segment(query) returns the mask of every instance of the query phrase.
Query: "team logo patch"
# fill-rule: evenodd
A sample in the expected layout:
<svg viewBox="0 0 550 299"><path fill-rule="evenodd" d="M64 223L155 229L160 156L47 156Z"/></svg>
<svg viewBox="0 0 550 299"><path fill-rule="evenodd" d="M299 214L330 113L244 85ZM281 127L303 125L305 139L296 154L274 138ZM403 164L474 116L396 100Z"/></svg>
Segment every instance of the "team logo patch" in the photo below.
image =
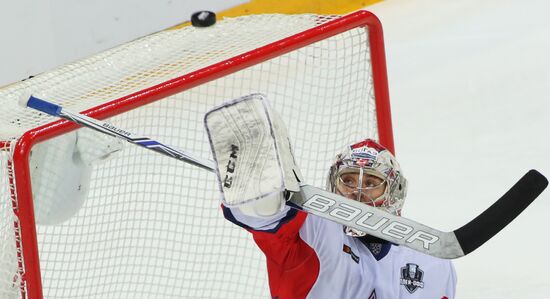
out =
<svg viewBox="0 0 550 299"><path fill-rule="evenodd" d="M404 286L408 292L412 294L419 288L423 288L424 286L423 278L424 274L418 265L411 263L407 263L405 267L401 268L401 275L400 284Z"/></svg>
<svg viewBox="0 0 550 299"><path fill-rule="evenodd" d="M343 251L351 256L352 260L357 263L359 263L360 258L353 252L349 246L344 244L343 247Z"/></svg>
<svg viewBox="0 0 550 299"><path fill-rule="evenodd" d="M351 159L356 161L357 162L367 163L372 164L376 159L379 153L371 149L365 148L366 149L360 148L362 149L356 149L352 150L351 157ZM366 165L369 166L371 165Z"/></svg>

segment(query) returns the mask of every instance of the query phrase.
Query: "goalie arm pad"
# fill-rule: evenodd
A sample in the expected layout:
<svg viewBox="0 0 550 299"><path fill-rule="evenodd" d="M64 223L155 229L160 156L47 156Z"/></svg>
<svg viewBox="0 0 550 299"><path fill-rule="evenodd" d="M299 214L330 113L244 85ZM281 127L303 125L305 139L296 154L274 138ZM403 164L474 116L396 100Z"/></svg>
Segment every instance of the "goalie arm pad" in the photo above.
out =
<svg viewBox="0 0 550 299"><path fill-rule="evenodd" d="M294 160L291 147L286 128L280 117L268 104L265 95L259 94L251 94L226 103L208 112L205 117L205 124L216 166L216 171L224 205L230 207L238 206L244 214L268 217L281 212L285 205L287 192L296 192L300 190L301 173Z"/></svg>

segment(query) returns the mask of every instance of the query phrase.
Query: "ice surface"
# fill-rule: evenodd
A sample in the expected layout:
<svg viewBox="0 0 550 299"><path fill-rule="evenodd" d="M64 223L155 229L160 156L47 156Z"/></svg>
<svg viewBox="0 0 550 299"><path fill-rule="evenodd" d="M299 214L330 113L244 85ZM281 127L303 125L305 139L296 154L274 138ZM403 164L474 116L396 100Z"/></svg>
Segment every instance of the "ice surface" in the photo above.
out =
<svg viewBox="0 0 550 299"><path fill-rule="evenodd" d="M550 128L550 21L547 14L550 9L550 1L437 1L425 0L413 1L389 0L366 8L378 14L384 27L395 140L397 155L410 183L408 198L404 208L405 216L445 230L453 230L470 220L491 204L528 170L534 168L550 177L550 140L547 133ZM498 235L473 253L455 261L459 280L457 298L547 298L550 291L550 259L546 250L550 243L547 232L550 227L550 192L548 189L521 215Z"/></svg>

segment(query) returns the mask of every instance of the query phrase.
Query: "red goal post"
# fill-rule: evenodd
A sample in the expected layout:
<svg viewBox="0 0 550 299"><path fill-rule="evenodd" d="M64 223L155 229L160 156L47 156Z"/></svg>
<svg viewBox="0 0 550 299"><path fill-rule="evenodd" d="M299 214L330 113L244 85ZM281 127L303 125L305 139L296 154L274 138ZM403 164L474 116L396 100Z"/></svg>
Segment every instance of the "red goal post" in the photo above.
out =
<svg viewBox="0 0 550 299"><path fill-rule="evenodd" d="M208 157L208 144L202 125L202 118L206 110L226 100L252 92L264 92L288 125L298 161L309 183L322 186L331 158L346 144L364 137L376 138L393 152L393 140L382 29L379 20L369 11L358 11L345 16L289 15L262 15L223 20L208 28L187 27L160 32L1 89L0 165L2 169L0 188L0 247L0 296L19 294L24 298L57 297L91 298L97 296L132 294L139 296L174 296L194 298L257 298L267 293L263 257L247 233L225 222L217 206L214 176L190 165L177 165L173 161L125 144L106 161L92 163L89 191L85 200L74 214L58 223L49 223L47 217L57 211L42 213L53 181L65 179L59 171L43 176L33 175L29 166L30 155L39 143L52 151L45 154L45 161L56 161L57 146L71 143L69 134L77 129L79 142L88 139L93 146L103 138L96 133L17 106L18 97L24 92L36 92L46 99L98 119L106 119L120 127L155 138L165 143Z"/></svg>

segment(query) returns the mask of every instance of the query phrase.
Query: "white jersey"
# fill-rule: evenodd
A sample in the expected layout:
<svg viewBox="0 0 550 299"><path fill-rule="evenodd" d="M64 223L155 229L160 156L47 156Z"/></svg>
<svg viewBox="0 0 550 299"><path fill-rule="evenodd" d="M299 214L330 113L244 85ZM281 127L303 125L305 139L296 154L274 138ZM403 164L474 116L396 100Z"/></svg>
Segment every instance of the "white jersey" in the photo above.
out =
<svg viewBox="0 0 550 299"><path fill-rule="evenodd" d="M455 299L456 274L452 262L423 254L404 247L385 242L371 243L363 239L348 236L343 231L342 225L286 207L281 213L269 218L257 218L244 215L239 210L223 207L225 217L234 223L249 230L253 235L255 241L266 256L270 288L272 298L283 299L293 298L338 299L353 298L378 299Z"/></svg>

